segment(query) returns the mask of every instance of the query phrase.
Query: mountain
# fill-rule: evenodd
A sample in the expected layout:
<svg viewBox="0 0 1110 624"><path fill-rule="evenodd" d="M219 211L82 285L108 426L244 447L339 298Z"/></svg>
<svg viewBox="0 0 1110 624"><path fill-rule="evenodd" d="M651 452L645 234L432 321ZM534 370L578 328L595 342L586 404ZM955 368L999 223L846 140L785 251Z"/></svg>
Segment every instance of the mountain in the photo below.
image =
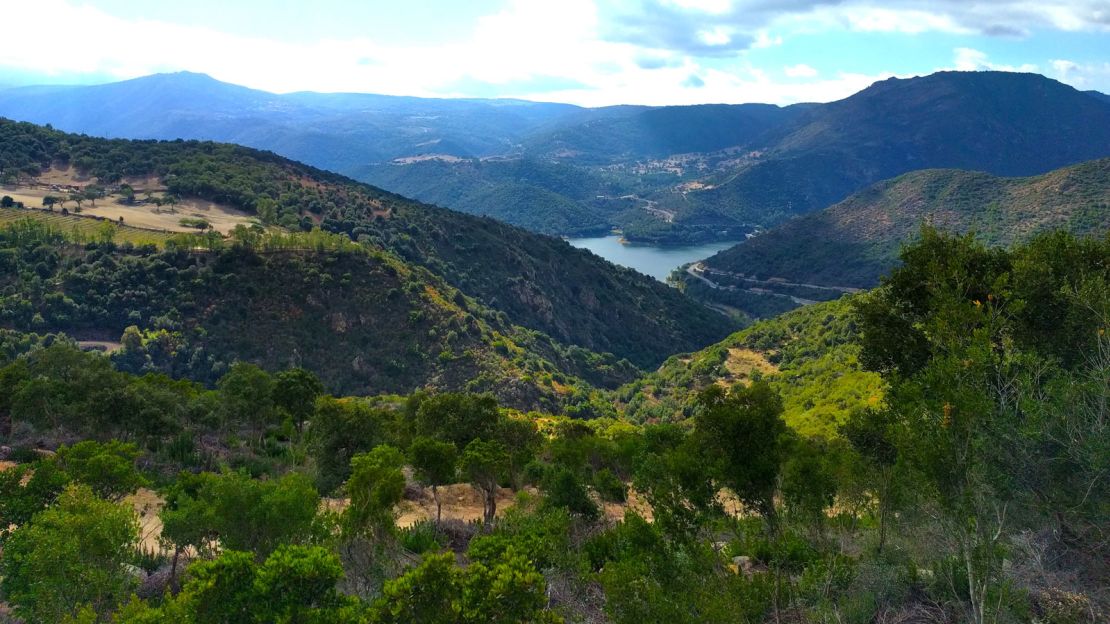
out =
<svg viewBox="0 0 1110 624"><path fill-rule="evenodd" d="M145 139L202 139L229 142L270 150L327 169L339 171L377 161L429 153L469 156L495 155L508 151L526 132L552 120L581 110L576 106L508 100L445 100L363 94L335 94L307 93L275 94L221 82L202 74L178 72L94 86L28 87L0 91L0 116L57 127L64 130L107 137Z"/></svg>
<svg viewBox="0 0 1110 624"><path fill-rule="evenodd" d="M676 212L675 224L716 214L766 225L825 207L874 182L914 170L932 168L960 168L1008 176L1034 175L1074 163L1110 155L1110 106L1075 89L1039 75L1002 72L943 72L923 77L884 80L844 100L808 108L791 121L771 129L749 145L759 156L737 168L723 170L705 178L699 189L666 192L659 204Z"/></svg>
<svg viewBox="0 0 1110 624"><path fill-rule="evenodd" d="M728 320L651 277L616 266L559 239L538 235L486 218L479 218L415 202L364 184L268 153L231 145L211 143L108 140L68 134L28 124L0 121L0 181L51 171L62 174L72 168L111 184L125 176L154 177L170 194L221 203L293 230L318 226L385 249L413 265L424 267L464 293L507 316L508 322L539 331L559 341L627 359L641 367L655 366L670 354L709 344L736 328Z"/></svg>
<svg viewBox="0 0 1110 624"><path fill-rule="evenodd" d="M825 210L796 218L707 259L705 264L716 281L782 292L781 282L864 288L876 285L880 277L896 265L900 246L915 238L923 222L944 230L959 233L974 232L978 238L993 246L1005 246L1024 241L1040 231L1066 230L1079 235L1102 235L1110 230L1110 159L1099 159L1032 177L1004 178L984 173L949 169L916 171L874 185Z"/></svg>
<svg viewBox="0 0 1110 624"><path fill-rule="evenodd" d="M192 138L230 141L265 149L439 205L498 219L545 234L579 235L620 227L629 240L659 243L736 239L755 227L767 227L831 205L876 182L918 169L959 168L1007 176L1034 175L1079 162L1110 156L1110 105L1103 94L1082 92L1040 75L1002 72L943 72L922 77L884 80L840 102L782 107L758 104L656 107L620 106L595 109L508 100L441 100L358 94L299 93L278 95L230 85L196 74L166 74L92 87L39 87L0 91L0 114L102 136L141 138Z"/></svg>
<svg viewBox="0 0 1110 624"><path fill-rule="evenodd" d="M591 383L611 387L634 376L636 369L626 361L560 345L544 335L505 323L504 317L465 296L424 269L408 265L391 254L356 246L341 236L303 235L227 246L209 251L176 248L163 251L99 243L83 248L68 244L62 231L37 230L18 223L0 232L0 257L5 265L0 281L0 320L14 330L63 332L77 337L110 342L122 339L122 348L111 355L119 368L139 374L159 372L212 384L236 361L252 362L273 371L299 365L317 373L331 392L354 394L410 393L415 389L493 392L502 402L523 409L554 409L582 402L591 393Z"/></svg>

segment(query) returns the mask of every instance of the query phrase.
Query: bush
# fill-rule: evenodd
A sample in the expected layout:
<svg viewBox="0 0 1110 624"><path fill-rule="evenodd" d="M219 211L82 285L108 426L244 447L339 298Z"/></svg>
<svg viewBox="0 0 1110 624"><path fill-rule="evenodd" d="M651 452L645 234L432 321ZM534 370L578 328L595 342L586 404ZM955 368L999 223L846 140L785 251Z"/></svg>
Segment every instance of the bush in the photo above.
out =
<svg viewBox="0 0 1110 624"><path fill-rule="evenodd" d="M593 485L601 498L606 501L624 503L627 499L627 486L609 469L605 468L595 473L593 480Z"/></svg>
<svg viewBox="0 0 1110 624"><path fill-rule="evenodd" d="M409 527L401 529L398 536L401 544L404 548L416 554L421 554L438 550L444 546L433 521L425 520L416 523Z"/></svg>

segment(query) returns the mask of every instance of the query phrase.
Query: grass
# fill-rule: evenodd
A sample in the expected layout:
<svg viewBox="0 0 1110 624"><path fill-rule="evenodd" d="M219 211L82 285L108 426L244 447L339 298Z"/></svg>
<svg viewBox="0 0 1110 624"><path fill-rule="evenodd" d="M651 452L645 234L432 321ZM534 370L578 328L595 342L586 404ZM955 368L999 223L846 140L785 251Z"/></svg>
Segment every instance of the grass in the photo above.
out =
<svg viewBox="0 0 1110 624"><path fill-rule="evenodd" d="M58 212L13 208L0 208L0 227L25 219L33 219L44 223L64 234L78 240L96 240L105 221L76 215L64 215ZM118 243L130 242L135 245L153 244L161 248L175 233L144 229L126 225L112 224L117 228L113 240Z"/></svg>

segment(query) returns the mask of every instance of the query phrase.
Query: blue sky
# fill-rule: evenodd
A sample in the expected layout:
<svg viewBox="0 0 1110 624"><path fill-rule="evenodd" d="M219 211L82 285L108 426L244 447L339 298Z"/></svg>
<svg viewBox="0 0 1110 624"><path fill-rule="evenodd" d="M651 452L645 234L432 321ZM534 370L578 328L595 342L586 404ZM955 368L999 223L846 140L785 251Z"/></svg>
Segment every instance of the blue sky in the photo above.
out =
<svg viewBox="0 0 1110 624"><path fill-rule="evenodd" d="M0 0L7 23L29 26L7 30L0 51L0 85L107 82L163 71L196 70L226 81L272 91L352 91L425 96L516 97L591 105L630 103L772 102L827 101L841 98L885 77L918 75L944 69L1036 71L1081 88L1110 92L1110 0L407 0L192 0L185 2L123 0Z"/></svg>

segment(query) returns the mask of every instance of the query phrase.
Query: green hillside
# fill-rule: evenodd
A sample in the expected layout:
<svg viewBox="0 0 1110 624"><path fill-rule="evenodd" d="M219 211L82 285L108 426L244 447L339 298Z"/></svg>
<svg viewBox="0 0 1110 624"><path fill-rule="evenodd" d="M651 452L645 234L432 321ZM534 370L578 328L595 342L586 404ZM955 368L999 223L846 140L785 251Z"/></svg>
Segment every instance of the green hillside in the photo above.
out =
<svg viewBox="0 0 1110 624"><path fill-rule="evenodd" d="M339 236L320 233L287 236L279 234L231 243L211 251L173 245L167 251L95 242L82 249L68 244L59 232L25 220L0 231L0 323L20 331L61 332L80 337L114 341L123 336L123 349L113 355L119 367L138 373L156 371L213 384L236 361L251 362L272 370L300 365L318 374L331 391L354 394L407 393L417 389L489 391L516 408L552 408L589 399L590 384L616 386L637 372L628 362L557 344L545 335L505 323L503 316L477 303L423 268L409 266L390 254L360 247Z"/></svg>
<svg viewBox="0 0 1110 624"><path fill-rule="evenodd" d="M760 280L779 278L792 282L865 288L878 284L879 277L896 265L899 248L916 237L922 222L953 233L975 232L977 238L992 246L1005 246L1025 241L1038 232L1063 229L1081 236L1100 236L1110 230L1110 159L1102 159L1053 171L1044 175L1022 178L1002 178L983 173L954 170L929 170L914 172L877 184L825 210L795 219L707 259L710 268Z"/></svg>
<svg viewBox="0 0 1110 624"><path fill-rule="evenodd" d="M878 375L863 370L859 363L858 330L852 317L851 299L845 298L802 308L755 324L730 336L721 342L694 353L672 357L659 369L618 390L615 395L624 416L639 422L679 420L693 416L698 392L715 383L727 387L764 378L782 396L785 422L804 435L833 436L854 409L878 404L882 396L882 384Z"/></svg>
<svg viewBox="0 0 1110 624"><path fill-rule="evenodd" d="M442 277L446 282L509 316L509 322L543 332L560 341L627 359L640 366L654 366L670 354L703 346L735 329L727 320L654 279L610 264L559 239L537 235L497 222L423 204L265 152L216 143L107 140L68 134L33 125L0 120L0 179L35 175L57 163L67 163L109 185L126 176L158 175L172 194L223 203L260 215L263 221L297 230L315 226L377 245Z"/></svg>

